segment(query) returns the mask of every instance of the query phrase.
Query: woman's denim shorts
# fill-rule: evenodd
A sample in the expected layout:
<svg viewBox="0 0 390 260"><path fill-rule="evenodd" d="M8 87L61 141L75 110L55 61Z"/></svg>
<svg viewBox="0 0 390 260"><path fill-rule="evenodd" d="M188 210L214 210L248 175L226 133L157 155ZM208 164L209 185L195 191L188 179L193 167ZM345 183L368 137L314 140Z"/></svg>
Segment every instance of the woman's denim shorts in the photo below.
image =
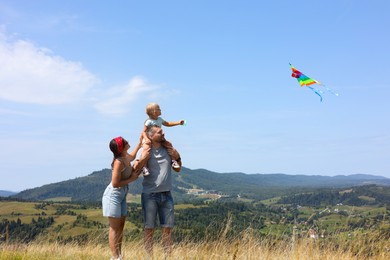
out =
<svg viewBox="0 0 390 260"><path fill-rule="evenodd" d="M128 191L128 186L126 185L122 187L116 188L113 187L111 182L105 190L105 191L102 198L102 202L103 216L107 217L111 217L118 218L123 216L127 216L127 209L126 198Z"/></svg>
<svg viewBox="0 0 390 260"><path fill-rule="evenodd" d="M174 224L174 204L172 196L170 191L165 192L149 193L143 193L141 198L144 220L144 224L145 228L149 228L151 229L156 227L157 223L157 214L158 214L161 227L169 228L173 228Z"/></svg>

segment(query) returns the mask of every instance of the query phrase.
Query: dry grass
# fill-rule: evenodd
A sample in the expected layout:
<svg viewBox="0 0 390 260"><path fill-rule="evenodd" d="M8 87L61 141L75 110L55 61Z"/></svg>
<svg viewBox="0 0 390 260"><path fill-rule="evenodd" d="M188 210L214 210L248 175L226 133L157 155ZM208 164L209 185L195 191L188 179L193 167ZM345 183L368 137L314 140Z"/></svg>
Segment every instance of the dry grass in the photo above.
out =
<svg viewBox="0 0 390 260"><path fill-rule="evenodd" d="M252 235L251 231L246 231L238 238L231 240L222 238L218 241L210 242L197 243L189 241L174 245L173 251L171 257L167 258L164 254L160 245L156 242L154 259L206 259L224 259L322 259L335 259L339 260L350 259L390 259L390 241L377 232L367 235L356 236L352 238L345 238L339 237L331 239L317 239L301 238L292 243L291 239L287 239L266 237L262 239L256 238ZM64 245L56 243L38 242L27 244L0 244L0 259L42 260L47 259L110 259L110 253L108 243L103 245L92 241L85 245L71 244ZM142 241L125 241L123 245L123 254L126 259L148 259L143 247Z"/></svg>

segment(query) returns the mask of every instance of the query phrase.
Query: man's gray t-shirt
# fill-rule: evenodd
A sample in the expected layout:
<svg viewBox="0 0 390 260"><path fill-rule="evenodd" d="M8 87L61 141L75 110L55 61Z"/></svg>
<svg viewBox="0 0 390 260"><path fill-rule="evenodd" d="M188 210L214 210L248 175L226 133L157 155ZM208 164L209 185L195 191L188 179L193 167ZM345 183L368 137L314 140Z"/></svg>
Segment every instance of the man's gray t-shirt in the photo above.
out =
<svg viewBox="0 0 390 260"><path fill-rule="evenodd" d="M165 147L161 146L159 149L152 148L150 152L150 157L148 161L147 165L150 175L144 177L142 185L143 185L143 193L152 193L169 191L172 189L171 170L171 158L168 153Z"/></svg>

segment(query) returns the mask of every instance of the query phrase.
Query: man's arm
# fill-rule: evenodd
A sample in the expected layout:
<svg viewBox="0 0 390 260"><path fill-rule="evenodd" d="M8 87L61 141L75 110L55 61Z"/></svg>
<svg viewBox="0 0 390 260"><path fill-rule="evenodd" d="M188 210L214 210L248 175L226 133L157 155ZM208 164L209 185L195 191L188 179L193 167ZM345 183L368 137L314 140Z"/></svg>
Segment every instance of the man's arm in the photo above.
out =
<svg viewBox="0 0 390 260"><path fill-rule="evenodd" d="M180 168L173 168L174 171L179 172L180 172L182 164L181 158L179 153L176 149L171 146L166 148L169 155L170 153L171 157L177 158L176 160L177 162L180 166Z"/></svg>

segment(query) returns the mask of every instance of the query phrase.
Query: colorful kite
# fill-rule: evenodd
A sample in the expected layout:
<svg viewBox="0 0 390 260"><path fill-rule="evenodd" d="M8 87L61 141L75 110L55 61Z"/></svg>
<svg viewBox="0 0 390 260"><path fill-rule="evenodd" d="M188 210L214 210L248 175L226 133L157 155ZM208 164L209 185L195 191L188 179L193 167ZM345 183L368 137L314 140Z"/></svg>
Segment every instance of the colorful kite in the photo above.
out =
<svg viewBox="0 0 390 260"><path fill-rule="evenodd" d="M326 87L318 81L311 78L305 75L294 67L293 67L290 62L290 66L292 70L292 77L296 78L298 81L301 87L305 86L312 90L315 94L316 93L320 98L321 103L323 99L321 95L323 93L322 91L310 86L311 85L316 84L323 87L330 92L335 95L338 96L338 94L334 92L334 91L327 87Z"/></svg>

